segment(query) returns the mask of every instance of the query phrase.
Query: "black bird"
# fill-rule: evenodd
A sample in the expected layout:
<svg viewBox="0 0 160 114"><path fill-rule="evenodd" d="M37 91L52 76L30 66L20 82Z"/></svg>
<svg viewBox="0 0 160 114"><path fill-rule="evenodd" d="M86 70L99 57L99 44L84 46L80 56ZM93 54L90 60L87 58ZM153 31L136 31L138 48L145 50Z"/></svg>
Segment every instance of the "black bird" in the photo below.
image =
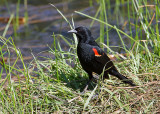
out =
<svg viewBox="0 0 160 114"><path fill-rule="evenodd" d="M93 78L92 72L93 74L93 72L98 74L99 76L102 72L103 74L103 79L108 78L109 78L108 74L115 76L119 79L123 81L123 82L132 85L130 86L135 86L135 84L130 80L126 77L119 73L117 69L116 68L113 63L107 55L100 47L95 41L91 34L90 30L88 28L81 26L67 32L71 33L75 33L78 39L78 43L77 50L78 57L82 67L88 74L89 76L89 80L92 80Z"/></svg>

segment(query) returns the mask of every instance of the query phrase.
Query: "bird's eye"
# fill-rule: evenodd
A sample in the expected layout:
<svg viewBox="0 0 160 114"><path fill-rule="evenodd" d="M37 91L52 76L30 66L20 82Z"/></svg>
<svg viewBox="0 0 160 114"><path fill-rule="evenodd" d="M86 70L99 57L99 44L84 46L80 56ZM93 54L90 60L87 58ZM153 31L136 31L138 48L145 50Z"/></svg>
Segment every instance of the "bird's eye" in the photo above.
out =
<svg viewBox="0 0 160 114"><path fill-rule="evenodd" d="M80 28L79 30L78 28L78 32L81 32Z"/></svg>

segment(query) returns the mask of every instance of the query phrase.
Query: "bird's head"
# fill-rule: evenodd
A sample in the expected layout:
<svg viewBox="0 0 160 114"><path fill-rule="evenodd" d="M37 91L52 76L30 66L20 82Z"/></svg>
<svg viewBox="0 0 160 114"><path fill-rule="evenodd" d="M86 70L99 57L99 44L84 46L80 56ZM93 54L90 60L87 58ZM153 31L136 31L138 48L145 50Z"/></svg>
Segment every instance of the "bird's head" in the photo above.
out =
<svg viewBox="0 0 160 114"><path fill-rule="evenodd" d="M91 38L91 33L89 29L83 26L80 26L76 28L69 31L67 32L71 33L75 33L77 37L79 40L79 42L82 41L84 42L91 39L92 37Z"/></svg>

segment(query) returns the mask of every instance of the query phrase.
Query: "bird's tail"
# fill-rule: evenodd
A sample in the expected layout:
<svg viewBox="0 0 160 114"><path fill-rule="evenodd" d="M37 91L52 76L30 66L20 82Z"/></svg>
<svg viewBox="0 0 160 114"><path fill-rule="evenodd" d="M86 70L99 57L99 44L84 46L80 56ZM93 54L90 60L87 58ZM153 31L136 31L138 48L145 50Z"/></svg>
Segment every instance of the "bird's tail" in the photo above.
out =
<svg viewBox="0 0 160 114"><path fill-rule="evenodd" d="M137 86L131 81L133 80L130 80L126 77L121 74L116 70L112 70L108 73L115 76L119 79L123 81L123 82L131 85L132 86Z"/></svg>

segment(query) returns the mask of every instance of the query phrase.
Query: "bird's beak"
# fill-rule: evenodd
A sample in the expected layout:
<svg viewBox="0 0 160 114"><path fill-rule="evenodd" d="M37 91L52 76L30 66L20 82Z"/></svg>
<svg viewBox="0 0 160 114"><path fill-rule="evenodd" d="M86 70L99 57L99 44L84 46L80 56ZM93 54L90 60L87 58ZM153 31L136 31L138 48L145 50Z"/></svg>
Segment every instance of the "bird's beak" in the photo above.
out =
<svg viewBox="0 0 160 114"><path fill-rule="evenodd" d="M67 32L69 33L76 33L78 32L74 29L73 29L69 31Z"/></svg>

